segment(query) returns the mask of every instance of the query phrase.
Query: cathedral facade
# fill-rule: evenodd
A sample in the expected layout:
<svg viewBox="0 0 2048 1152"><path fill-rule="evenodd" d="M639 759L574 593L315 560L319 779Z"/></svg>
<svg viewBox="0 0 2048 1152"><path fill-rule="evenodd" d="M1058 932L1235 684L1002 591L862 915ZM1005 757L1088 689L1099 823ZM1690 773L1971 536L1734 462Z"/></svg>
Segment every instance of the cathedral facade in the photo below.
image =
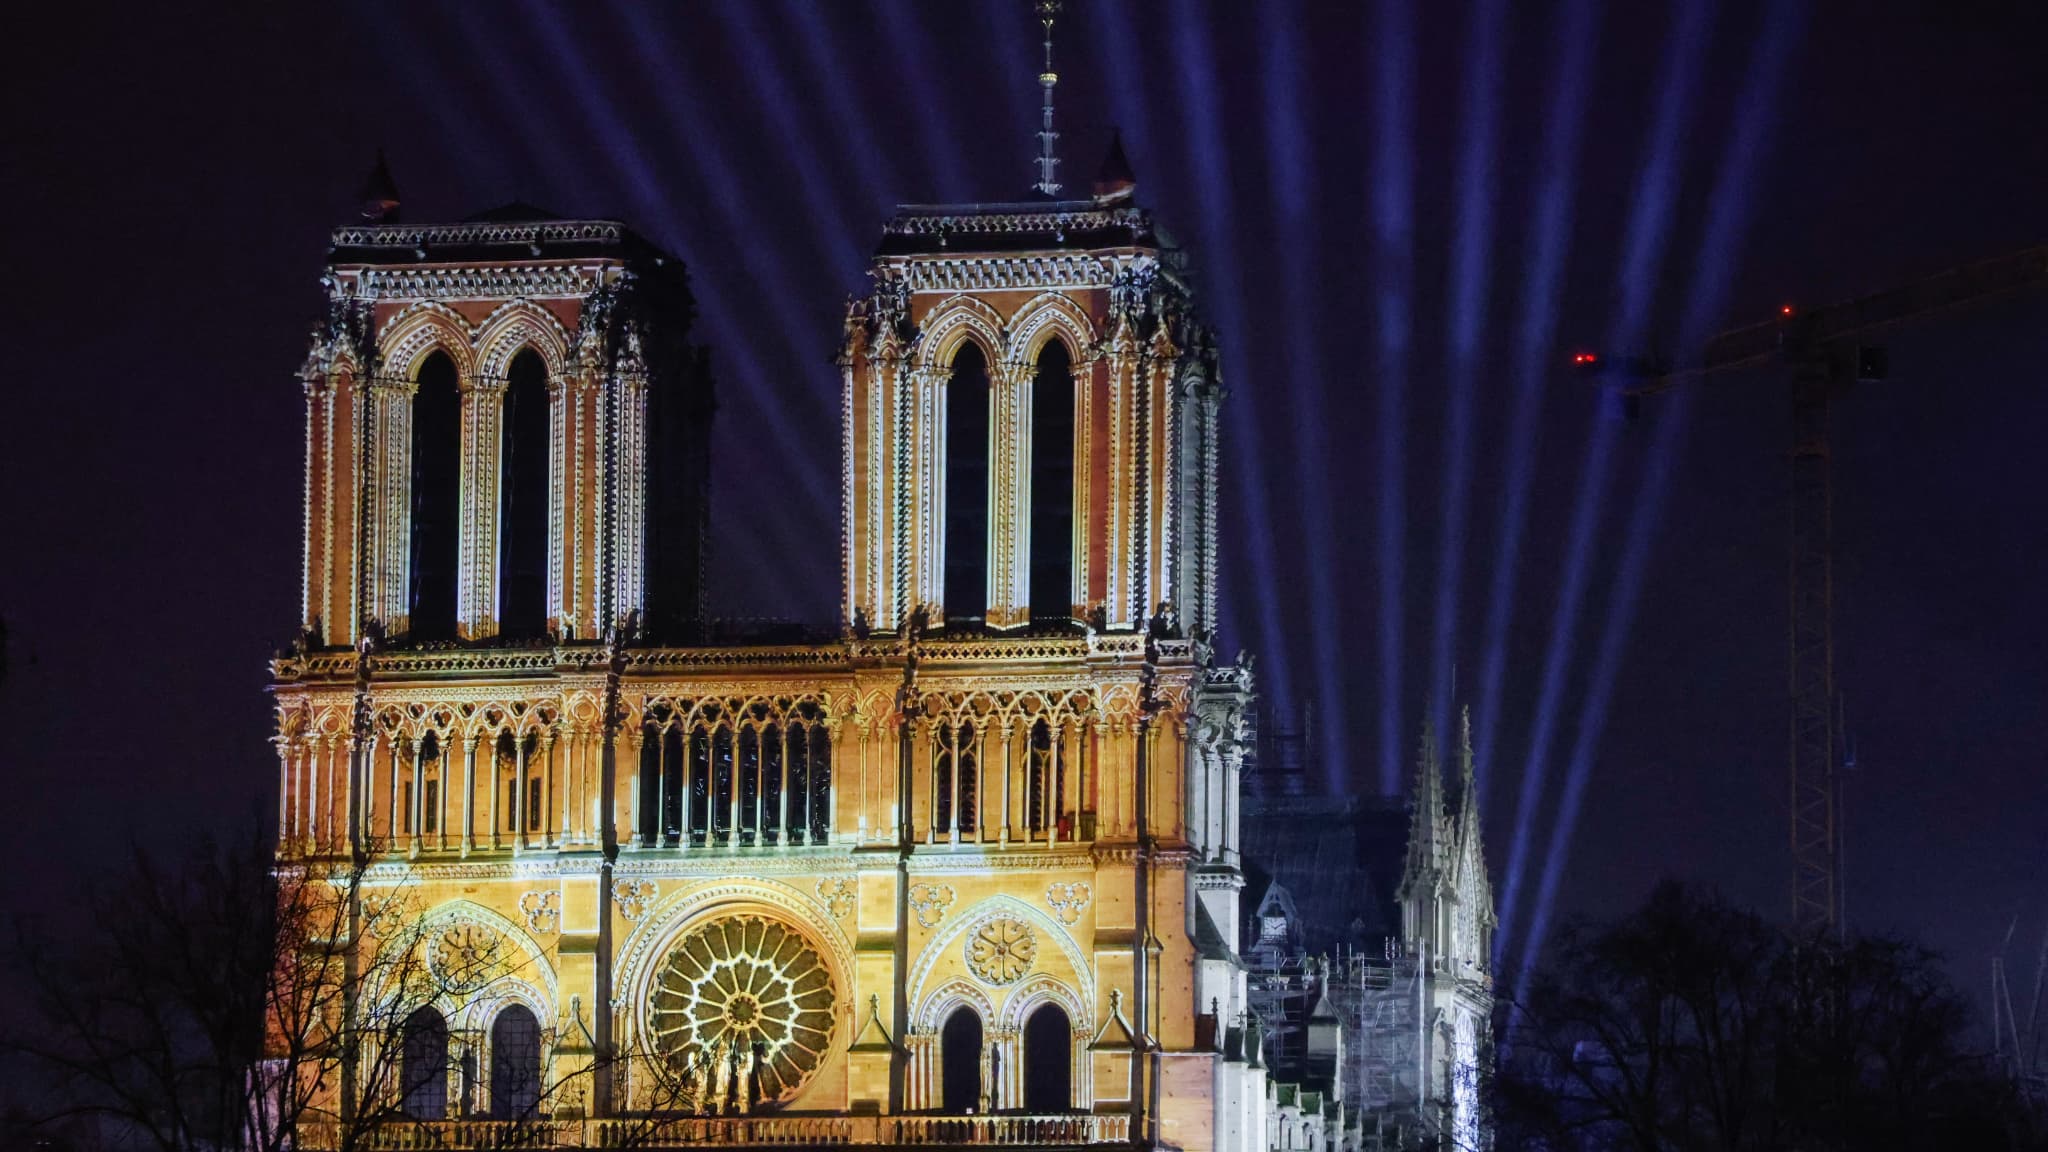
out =
<svg viewBox="0 0 2048 1152"><path fill-rule="evenodd" d="M1251 672L1214 652L1221 379L1183 258L1140 205L1119 154L1086 199L898 209L841 333L843 617L833 635L745 635L707 622L699 604L713 397L682 264L616 222L555 219L516 207L447 226L395 223L395 192L335 235L324 280L329 308L307 360L302 639L274 664L281 872L345 891L347 1072L315 1084L299 1142L308 1148L809 1143L1155 1144L1203 1150L1359 1144L1360 1124L1336 1105L1307 1117L1266 1071L1240 940Z"/></svg>

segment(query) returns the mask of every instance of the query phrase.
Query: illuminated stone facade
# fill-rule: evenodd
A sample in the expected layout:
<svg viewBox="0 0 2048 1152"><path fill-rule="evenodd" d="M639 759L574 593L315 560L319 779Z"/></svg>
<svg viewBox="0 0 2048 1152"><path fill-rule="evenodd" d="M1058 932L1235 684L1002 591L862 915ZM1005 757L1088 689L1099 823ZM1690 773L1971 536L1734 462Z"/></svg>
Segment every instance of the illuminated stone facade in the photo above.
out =
<svg viewBox="0 0 2048 1152"><path fill-rule="evenodd" d="M1211 336L1196 317L1180 262L1122 182L1090 200L901 210L886 226L869 293L849 306L842 347L845 613L837 637L740 643L699 620L696 589L711 401L680 266L614 223L504 218L428 228L375 223L338 230L326 278L331 310L308 359L303 636L274 666L284 864L364 870L364 946L413 926L427 979L405 983L404 1072L374 1101L333 1098L316 1146L373 1109L440 1124L443 1146L495 1139L489 1127L545 1117L552 1142L622 1143L633 1117L664 1116L652 1142L1165 1143L1188 1148L1264 1147L1270 1090L1245 1046L1237 796L1252 678L1214 653L1219 381Z"/></svg>

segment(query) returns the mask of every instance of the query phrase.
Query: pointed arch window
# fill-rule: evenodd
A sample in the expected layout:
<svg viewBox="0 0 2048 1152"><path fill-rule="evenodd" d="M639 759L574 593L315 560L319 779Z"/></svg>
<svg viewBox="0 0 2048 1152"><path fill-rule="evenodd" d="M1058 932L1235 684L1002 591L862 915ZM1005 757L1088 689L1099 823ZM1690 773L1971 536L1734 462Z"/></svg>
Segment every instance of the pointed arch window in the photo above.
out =
<svg viewBox="0 0 2048 1152"><path fill-rule="evenodd" d="M938 731L933 763L933 835L935 839L947 839L955 833L968 834L977 830L979 746L977 730L971 722L944 725Z"/></svg>
<svg viewBox="0 0 2048 1152"><path fill-rule="evenodd" d="M971 1008L963 1005L952 1012L942 1026L940 1038L941 1056L941 1111L948 1114L965 1115L980 1111L983 1092L981 1058L985 1030L979 1015Z"/></svg>
<svg viewBox="0 0 2048 1152"><path fill-rule="evenodd" d="M1072 1026L1068 1014L1057 1004L1048 1002L1033 1011L1023 1028L1024 1106L1029 1113L1047 1113L1068 1111L1073 1107L1072 1088Z"/></svg>
<svg viewBox="0 0 2048 1152"><path fill-rule="evenodd" d="M418 370L411 414L410 532L410 587L408 591L408 631L414 640L444 641L456 638L461 443L461 406L457 369L447 353L438 350L427 357Z"/></svg>
<svg viewBox="0 0 2048 1152"><path fill-rule="evenodd" d="M490 1107L493 1118L504 1120L529 1118L537 1111L540 1097L540 1028L534 1013L524 1005L514 1004L501 1011L493 1022L491 1030Z"/></svg>
<svg viewBox="0 0 2048 1152"><path fill-rule="evenodd" d="M527 347L514 357L508 369L503 418L499 524L500 536L498 587L500 634L511 638L536 639L545 634L547 621L547 565L549 522L550 417L546 366L539 354Z"/></svg>
<svg viewBox="0 0 2048 1152"><path fill-rule="evenodd" d="M967 340L955 355L945 393L944 567L942 592L946 622L978 624L985 619L988 603L990 412L990 373L986 357L979 345Z"/></svg>
<svg viewBox="0 0 2048 1152"><path fill-rule="evenodd" d="M1073 497L1075 392L1071 353L1062 339L1055 337L1042 345L1033 382L1032 403L1029 576L1030 614L1034 622L1071 620L1073 616L1074 532Z"/></svg>
<svg viewBox="0 0 2048 1152"><path fill-rule="evenodd" d="M403 1111L413 1119L436 1120L444 1117L447 1110L449 1051L447 1026L441 1014L431 1007L422 1007L409 1014L401 1028L400 1072Z"/></svg>

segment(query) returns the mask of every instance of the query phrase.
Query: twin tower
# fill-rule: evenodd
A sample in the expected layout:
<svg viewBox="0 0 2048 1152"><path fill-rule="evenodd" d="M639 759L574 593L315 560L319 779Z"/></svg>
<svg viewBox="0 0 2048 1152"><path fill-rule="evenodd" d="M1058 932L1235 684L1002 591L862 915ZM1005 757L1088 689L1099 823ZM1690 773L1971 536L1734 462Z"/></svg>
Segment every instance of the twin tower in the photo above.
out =
<svg viewBox="0 0 2048 1152"><path fill-rule="evenodd" d="M1088 199L902 208L885 225L868 294L849 305L841 344L843 605L835 638L751 643L705 625L699 605L714 404L682 265L615 222L557 220L518 206L459 224L413 226L382 219L336 231L325 280L330 305L307 364L304 609L300 644L274 664L282 863L329 875L345 860L360 868L368 950L400 950L434 979L363 990L354 1012L385 1015L389 1079L339 1078L322 1105L334 1126L377 1115L437 1126L445 1147L542 1115L557 1142L617 1143L632 1117L686 1127L745 1112L783 1142L915 1143L946 1133L982 1144L1037 1130L1063 1144L1154 1141L1211 1149L1260 1146L1264 1094L1239 960L1239 799L1252 687L1248 670L1214 660L1219 382L1212 336L1197 318L1182 258L1153 225L1118 151Z"/></svg>

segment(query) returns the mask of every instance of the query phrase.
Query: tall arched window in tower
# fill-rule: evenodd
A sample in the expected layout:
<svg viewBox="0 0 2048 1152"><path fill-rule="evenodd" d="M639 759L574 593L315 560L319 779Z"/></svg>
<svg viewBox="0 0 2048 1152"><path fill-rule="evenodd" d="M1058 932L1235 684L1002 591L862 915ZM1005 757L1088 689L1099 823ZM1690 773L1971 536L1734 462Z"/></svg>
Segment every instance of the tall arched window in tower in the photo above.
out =
<svg viewBox="0 0 2048 1152"><path fill-rule="evenodd" d="M944 558L943 599L947 623L980 623L986 616L988 600L988 541L990 377L986 358L979 346L969 341L955 354L945 395Z"/></svg>
<svg viewBox="0 0 2048 1152"><path fill-rule="evenodd" d="M441 1119L446 1115L449 1064L447 1026L440 1013L431 1007L421 1007L408 1016L402 1027L400 1055L400 1075L403 1111L413 1119Z"/></svg>
<svg viewBox="0 0 2048 1152"><path fill-rule="evenodd" d="M539 355L529 348L521 351L509 365L502 428L502 459L500 485L499 619L501 635L524 639L540 638L546 630L550 421L546 366Z"/></svg>
<svg viewBox="0 0 2048 1152"><path fill-rule="evenodd" d="M456 638L461 440L460 398L455 364L444 352L436 351L419 368L411 415L411 507L409 633L414 640L451 640Z"/></svg>
<svg viewBox="0 0 2048 1152"><path fill-rule="evenodd" d="M1051 339L1040 350L1033 386L1032 409L1030 535L1030 614L1033 621L1071 621L1073 614L1073 455L1075 399L1071 355L1062 339Z"/></svg>
<svg viewBox="0 0 2048 1152"><path fill-rule="evenodd" d="M1059 1005L1049 1002L1034 1010L1023 1028L1024 1106L1030 1113L1067 1112L1072 1106L1072 1026L1068 1015Z"/></svg>
<svg viewBox="0 0 2048 1152"><path fill-rule="evenodd" d="M490 1109L493 1118L504 1120L529 1118L537 1110L540 1094L540 1029L534 1013L524 1005L514 1004L499 1013L491 1026Z"/></svg>
<svg viewBox="0 0 2048 1152"><path fill-rule="evenodd" d="M1034 838L1058 830L1062 840L1071 840L1071 832L1058 829L1063 813L1062 804L1066 796L1063 741L1048 720L1040 718L1031 725L1026 764L1026 812L1028 828Z"/></svg>
<svg viewBox="0 0 2048 1152"><path fill-rule="evenodd" d="M979 762L978 734L972 722L943 725L937 730L933 764L933 836L935 840L949 839L955 834L973 833L977 827L978 770Z"/></svg>
<svg viewBox="0 0 2048 1152"><path fill-rule="evenodd" d="M983 1026L979 1016L972 1008L963 1005L955 1009L942 1026L940 1038L941 1058L941 1110L947 1114L964 1115L979 1112L982 1093L981 1070L981 1051L983 1044Z"/></svg>

